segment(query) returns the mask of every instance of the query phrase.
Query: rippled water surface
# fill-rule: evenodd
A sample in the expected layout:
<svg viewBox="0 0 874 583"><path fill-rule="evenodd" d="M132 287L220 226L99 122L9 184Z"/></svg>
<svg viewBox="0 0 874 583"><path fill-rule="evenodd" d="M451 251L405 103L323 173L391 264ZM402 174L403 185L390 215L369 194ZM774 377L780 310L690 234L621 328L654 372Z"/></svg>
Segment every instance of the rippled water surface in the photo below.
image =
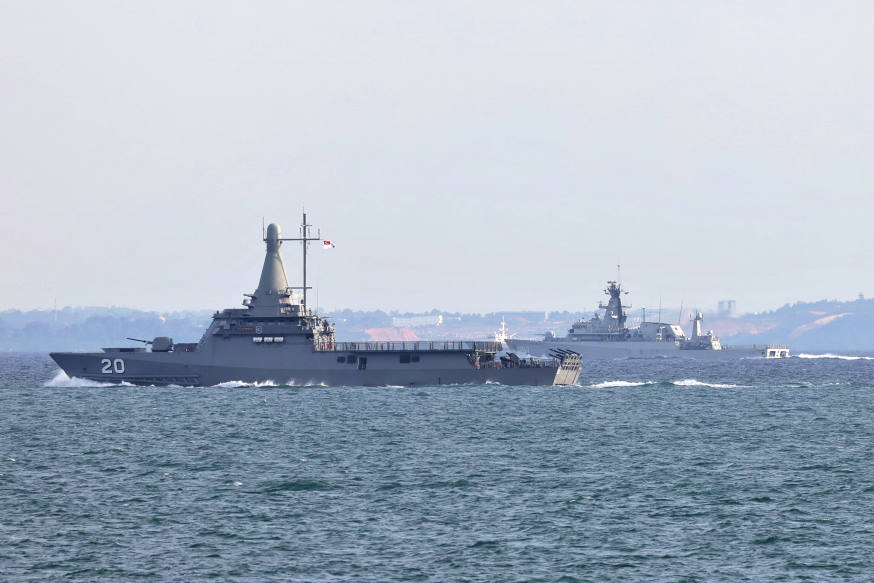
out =
<svg viewBox="0 0 874 583"><path fill-rule="evenodd" d="M579 387L442 386L407 388L343 388L228 385L210 388L90 386L63 378L44 355L0 355L0 580L128 580L329 581L333 580L494 581L769 581L874 581L874 462L874 360L806 358L703 363L682 359L627 360L585 364Z"/></svg>

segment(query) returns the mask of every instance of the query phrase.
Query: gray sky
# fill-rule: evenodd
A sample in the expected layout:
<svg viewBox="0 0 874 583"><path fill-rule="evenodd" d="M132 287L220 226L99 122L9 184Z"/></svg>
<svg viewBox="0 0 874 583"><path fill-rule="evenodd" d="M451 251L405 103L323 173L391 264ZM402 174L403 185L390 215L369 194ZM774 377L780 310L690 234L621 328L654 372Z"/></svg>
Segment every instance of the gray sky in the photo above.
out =
<svg viewBox="0 0 874 583"><path fill-rule="evenodd" d="M789 301L874 295L871 224L874 212L874 5L868 2L430 3L222 3L210 2L99 3L3 2L0 6L0 188L3 202L0 309L80 305L118 305L159 310L229 307L255 288L262 259L261 216L294 232L303 205L336 250L313 249L312 271L322 306L414 310L591 309L620 261L635 306L711 305L732 297L742 312L772 308ZM289 277L298 285L298 252L284 246Z"/></svg>

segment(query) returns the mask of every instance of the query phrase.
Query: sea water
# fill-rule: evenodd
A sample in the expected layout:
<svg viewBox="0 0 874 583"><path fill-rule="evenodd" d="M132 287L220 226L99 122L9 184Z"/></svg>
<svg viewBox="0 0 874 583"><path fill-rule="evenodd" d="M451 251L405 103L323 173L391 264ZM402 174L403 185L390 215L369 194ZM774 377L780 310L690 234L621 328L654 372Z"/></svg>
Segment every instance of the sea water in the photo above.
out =
<svg viewBox="0 0 874 583"><path fill-rule="evenodd" d="M856 355L814 354L782 360L697 361L685 358L635 359L585 363L578 387L510 387L490 385L362 388L302 387L233 383L201 388L103 385L66 378L45 355L0 354L0 580L220 581L769 581L874 581L874 361Z"/></svg>

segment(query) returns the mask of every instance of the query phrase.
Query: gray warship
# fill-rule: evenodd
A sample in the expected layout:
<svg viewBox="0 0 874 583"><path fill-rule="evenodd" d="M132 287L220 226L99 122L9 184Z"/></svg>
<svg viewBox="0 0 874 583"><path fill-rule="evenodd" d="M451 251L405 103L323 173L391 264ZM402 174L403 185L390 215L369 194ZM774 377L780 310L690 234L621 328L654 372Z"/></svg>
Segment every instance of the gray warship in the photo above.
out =
<svg viewBox="0 0 874 583"><path fill-rule="evenodd" d="M320 239L320 233L313 237L305 213L298 237L283 238L278 224L269 224L263 235L266 253L258 286L253 294L244 294L243 308L218 310L200 340L192 343L174 342L170 337L157 337L152 340L127 339L140 342L142 346L103 348L102 352L81 353L55 352L49 354L68 376L105 382L156 385L204 386L234 381L296 385L355 386L420 385L494 382L506 385L568 385L577 383L581 369L581 357L575 351L558 347L550 351L547 359L523 358L504 350L500 342L461 341L378 342L336 342L334 325L318 315L307 305L307 244ZM285 241L300 242L302 247L303 282L301 287L289 286L280 248Z"/></svg>
<svg viewBox="0 0 874 583"><path fill-rule="evenodd" d="M579 320L572 325L565 337L557 337L551 332L545 332L543 340L506 338L508 349L524 354L535 355L546 354L557 348L579 352L588 360L611 359L629 357L638 358L679 356L700 359L739 358L748 357L780 358L789 357L788 347L771 345L733 346L723 345L713 331L703 333L701 324L704 316L696 310L695 316L692 320L692 333L687 337L680 325L661 322L643 321L636 327L626 327L628 305L623 305L621 296L627 293L617 281L608 281L604 293L610 297L607 304L600 303L598 308L604 310L603 316L596 312L590 320Z"/></svg>

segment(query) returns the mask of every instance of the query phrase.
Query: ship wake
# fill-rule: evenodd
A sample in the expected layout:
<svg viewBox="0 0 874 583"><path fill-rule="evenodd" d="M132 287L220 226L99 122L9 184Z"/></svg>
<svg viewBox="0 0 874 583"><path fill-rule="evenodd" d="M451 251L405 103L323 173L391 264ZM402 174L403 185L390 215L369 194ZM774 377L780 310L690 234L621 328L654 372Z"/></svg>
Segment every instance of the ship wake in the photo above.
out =
<svg viewBox="0 0 874 583"><path fill-rule="evenodd" d="M675 386L686 387L699 387L722 388L753 388L752 386L746 385L729 384L705 382L694 379L682 379L684 380L673 381L671 384Z"/></svg>
<svg viewBox="0 0 874 583"><path fill-rule="evenodd" d="M131 386L131 384L126 382L117 383L103 382L76 377L70 377L63 371L58 371L56 375L50 380L43 384L44 387L59 388L95 387Z"/></svg>
<svg viewBox="0 0 874 583"><path fill-rule="evenodd" d="M650 386L656 384L654 381L644 381L640 382L620 380L611 380L589 385L590 388L607 388L630 387L635 387Z"/></svg>
<svg viewBox="0 0 874 583"><path fill-rule="evenodd" d="M283 383L278 383L272 380L260 381L252 381L252 382L237 380L223 382L210 386L216 388L260 388L283 387L328 387L326 383L313 381L301 382L292 379Z"/></svg>
<svg viewBox="0 0 874 583"><path fill-rule="evenodd" d="M610 380L588 385L589 388L601 389L606 388L625 388L648 387L660 385L670 387L698 387L721 388L751 388L753 386L724 383L706 382L695 379L683 379L671 381L642 381Z"/></svg>
<svg viewBox="0 0 874 583"><path fill-rule="evenodd" d="M832 359L853 361L856 360L874 360L874 357L868 356L855 356L834 354L830 353L820 354L809 354L803 353L797 355L797 358L808 359Z"/></svg>

